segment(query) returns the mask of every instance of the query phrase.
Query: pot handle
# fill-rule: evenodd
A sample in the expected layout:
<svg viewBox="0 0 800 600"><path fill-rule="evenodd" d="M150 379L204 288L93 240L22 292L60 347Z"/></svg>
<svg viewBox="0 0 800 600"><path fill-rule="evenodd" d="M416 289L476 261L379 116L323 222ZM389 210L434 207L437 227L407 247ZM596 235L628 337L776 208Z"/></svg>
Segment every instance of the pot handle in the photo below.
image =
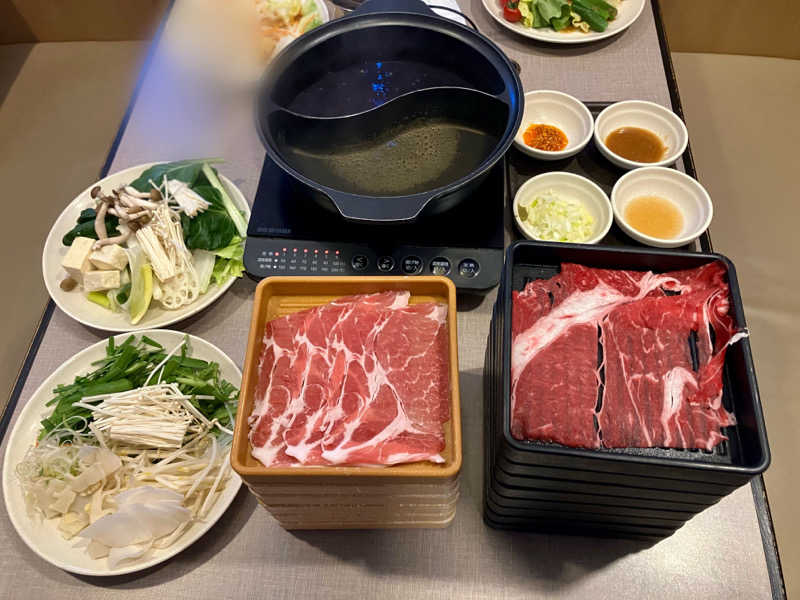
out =
<svg viewBox="0 0 800 600"><path fill-rule="evenodd" d="M401 197L366 197L346 193L335 190L326 189L322 192L329 198L338 211L346 220L393 223L411 222L415 221L423 209L434 197L429 195L416 195Z"/></svg>
<svg viewBox="0 0 800 600"><path fill-rule="evenodd" d="M469 26L477 32L480 33L479 29L473 20L465 13L460 10L455 9L451 7L441 5L431 4L432 5L427 5L429 9L434 10L438 10L445 11L453 13L462 17Z"/></svg>
<svg viewBox="0 0 800 600"><path fill-rule="evenodd" d="M433 11L429 9L426 3L421 0L367 0L350 14L362 14L392 12L406 12L422 14L427 16L434 15Z"/></svg>

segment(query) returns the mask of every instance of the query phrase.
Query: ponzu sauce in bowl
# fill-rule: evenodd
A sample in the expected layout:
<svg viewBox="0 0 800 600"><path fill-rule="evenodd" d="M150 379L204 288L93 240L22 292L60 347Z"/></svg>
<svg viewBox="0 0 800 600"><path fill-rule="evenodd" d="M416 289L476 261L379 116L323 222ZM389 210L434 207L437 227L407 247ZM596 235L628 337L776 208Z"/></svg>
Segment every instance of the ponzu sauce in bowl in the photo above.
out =
<svg viewBox="0 0 800 600"><path fill-rule="evenodd" d="M656 195L646 195L637 197L629 201L624 211L624 219L632 227L643 234L660 239L674 239L682 233L684 226L684 215L673 201Z"/></svg>

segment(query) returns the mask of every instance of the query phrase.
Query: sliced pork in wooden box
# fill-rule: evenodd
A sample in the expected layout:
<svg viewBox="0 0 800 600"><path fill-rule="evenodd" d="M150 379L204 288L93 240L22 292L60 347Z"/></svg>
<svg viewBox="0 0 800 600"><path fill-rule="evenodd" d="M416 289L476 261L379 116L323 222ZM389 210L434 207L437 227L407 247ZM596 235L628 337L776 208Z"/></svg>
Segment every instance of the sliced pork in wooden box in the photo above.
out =
<svg viewBox="0 0 800 600"><path fill-rule="evenodd" d="M453 518L461 463L461 441L455 301L455 287L445 277L277 277L265 279L257 286L244 372L242 391L231 456L233 467L260 501L286 526L356 526L359 520L374 526L384 520L388 528L411 522L416 513L420 522L438 525ZM420 494L434 502L397 502L394 498ZM335 502L316 501L335 489L340 494Z"/></svg>

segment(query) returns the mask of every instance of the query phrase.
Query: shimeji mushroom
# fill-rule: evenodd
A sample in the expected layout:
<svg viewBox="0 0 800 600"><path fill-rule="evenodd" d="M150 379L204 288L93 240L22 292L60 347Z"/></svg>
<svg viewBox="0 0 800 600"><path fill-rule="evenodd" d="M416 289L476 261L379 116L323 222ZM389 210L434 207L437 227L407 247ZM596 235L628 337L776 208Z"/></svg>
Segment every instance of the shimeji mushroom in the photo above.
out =
<svg viewBox="0 0 800 600"><path fill-rule="evenodd" d="M101 239L94 243L93 248L98 249L102 247L107 245L118 244L122 244L126 242L129 238L131 234L131 230L127 228L127 230L114 237Z"/></svg>
<svg viewBox="0 0 800 600"><path fill-rule="evenodd" d="M109 204L105 198L101 198L100 203L96 210L96 215L94 223L94 228L99 240L103 240L109 237L108 236L105 220L109 208Z"/></svg>

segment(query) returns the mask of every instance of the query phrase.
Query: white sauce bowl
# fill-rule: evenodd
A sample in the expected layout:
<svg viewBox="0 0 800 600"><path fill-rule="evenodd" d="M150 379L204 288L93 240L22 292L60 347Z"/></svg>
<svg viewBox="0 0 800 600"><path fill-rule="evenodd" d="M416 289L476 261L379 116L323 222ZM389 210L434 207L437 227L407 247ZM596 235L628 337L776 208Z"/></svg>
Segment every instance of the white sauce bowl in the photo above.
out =
<svg viewBox="0 0 800 600"><path fill-rule="evenodd" d="M514 145L523 152L538 159L552 161L570 157L581 151L591 139L594 126L593 118L587 107L580 101L574 97L558 91L541 90L526 92L521 125L514 139ZM568 141L566 148L560 151L546 151L533 148L525 144L523 134L530 125L537 123L551 125L560 128L567 137Z"/></svg>
<svg viewBox="0 0 800 600"><path fill-rule="evenodd" d="M594 134L595 143L601 153L613 163L622 168L630 170L643 167L664 166L675 163L685 150L688 143L688 132L684 123L674 112L652 102L634 100L618 102L609 106L600 113L595 121ZM626 159L613 152L606 146L605 141L609 134L622 127L636 127L649 130L658 136L666 146L665 157L661 161L650 163L642 163Z"/></svg>
<svg viewBox="0 0 800 600"><path fill-rule="evenodd" d="M713 215L713 206L709 194L696 180L681 172L670 168L658 167L647 167L634 170L621 177L614 186L611 195L611 203L616 223L631 237L649 246L671 248L685 245L699 237L710 225ZM672 201L683 215L684 223L681 233L673 239L662 239L649 236L638 231L626 222L624 216L628 202L643 196L657 196Z"/></svg>
<svg viewBox="0 0 800 600"><path fill-rule="evenodd" d="M581 202L594 219L594 229L590 238L580 243L591 244L597 244L608 232L612 223L612 212L609 198L601 188L593 182L586 178L572 173L555 171L541 174L530 179L521 186L514 197L513 208L514 217L518 228L527 239L543 241L535 236L529 225L519 217L519 206L530 197L550 191L560 196Z"/></svg>

